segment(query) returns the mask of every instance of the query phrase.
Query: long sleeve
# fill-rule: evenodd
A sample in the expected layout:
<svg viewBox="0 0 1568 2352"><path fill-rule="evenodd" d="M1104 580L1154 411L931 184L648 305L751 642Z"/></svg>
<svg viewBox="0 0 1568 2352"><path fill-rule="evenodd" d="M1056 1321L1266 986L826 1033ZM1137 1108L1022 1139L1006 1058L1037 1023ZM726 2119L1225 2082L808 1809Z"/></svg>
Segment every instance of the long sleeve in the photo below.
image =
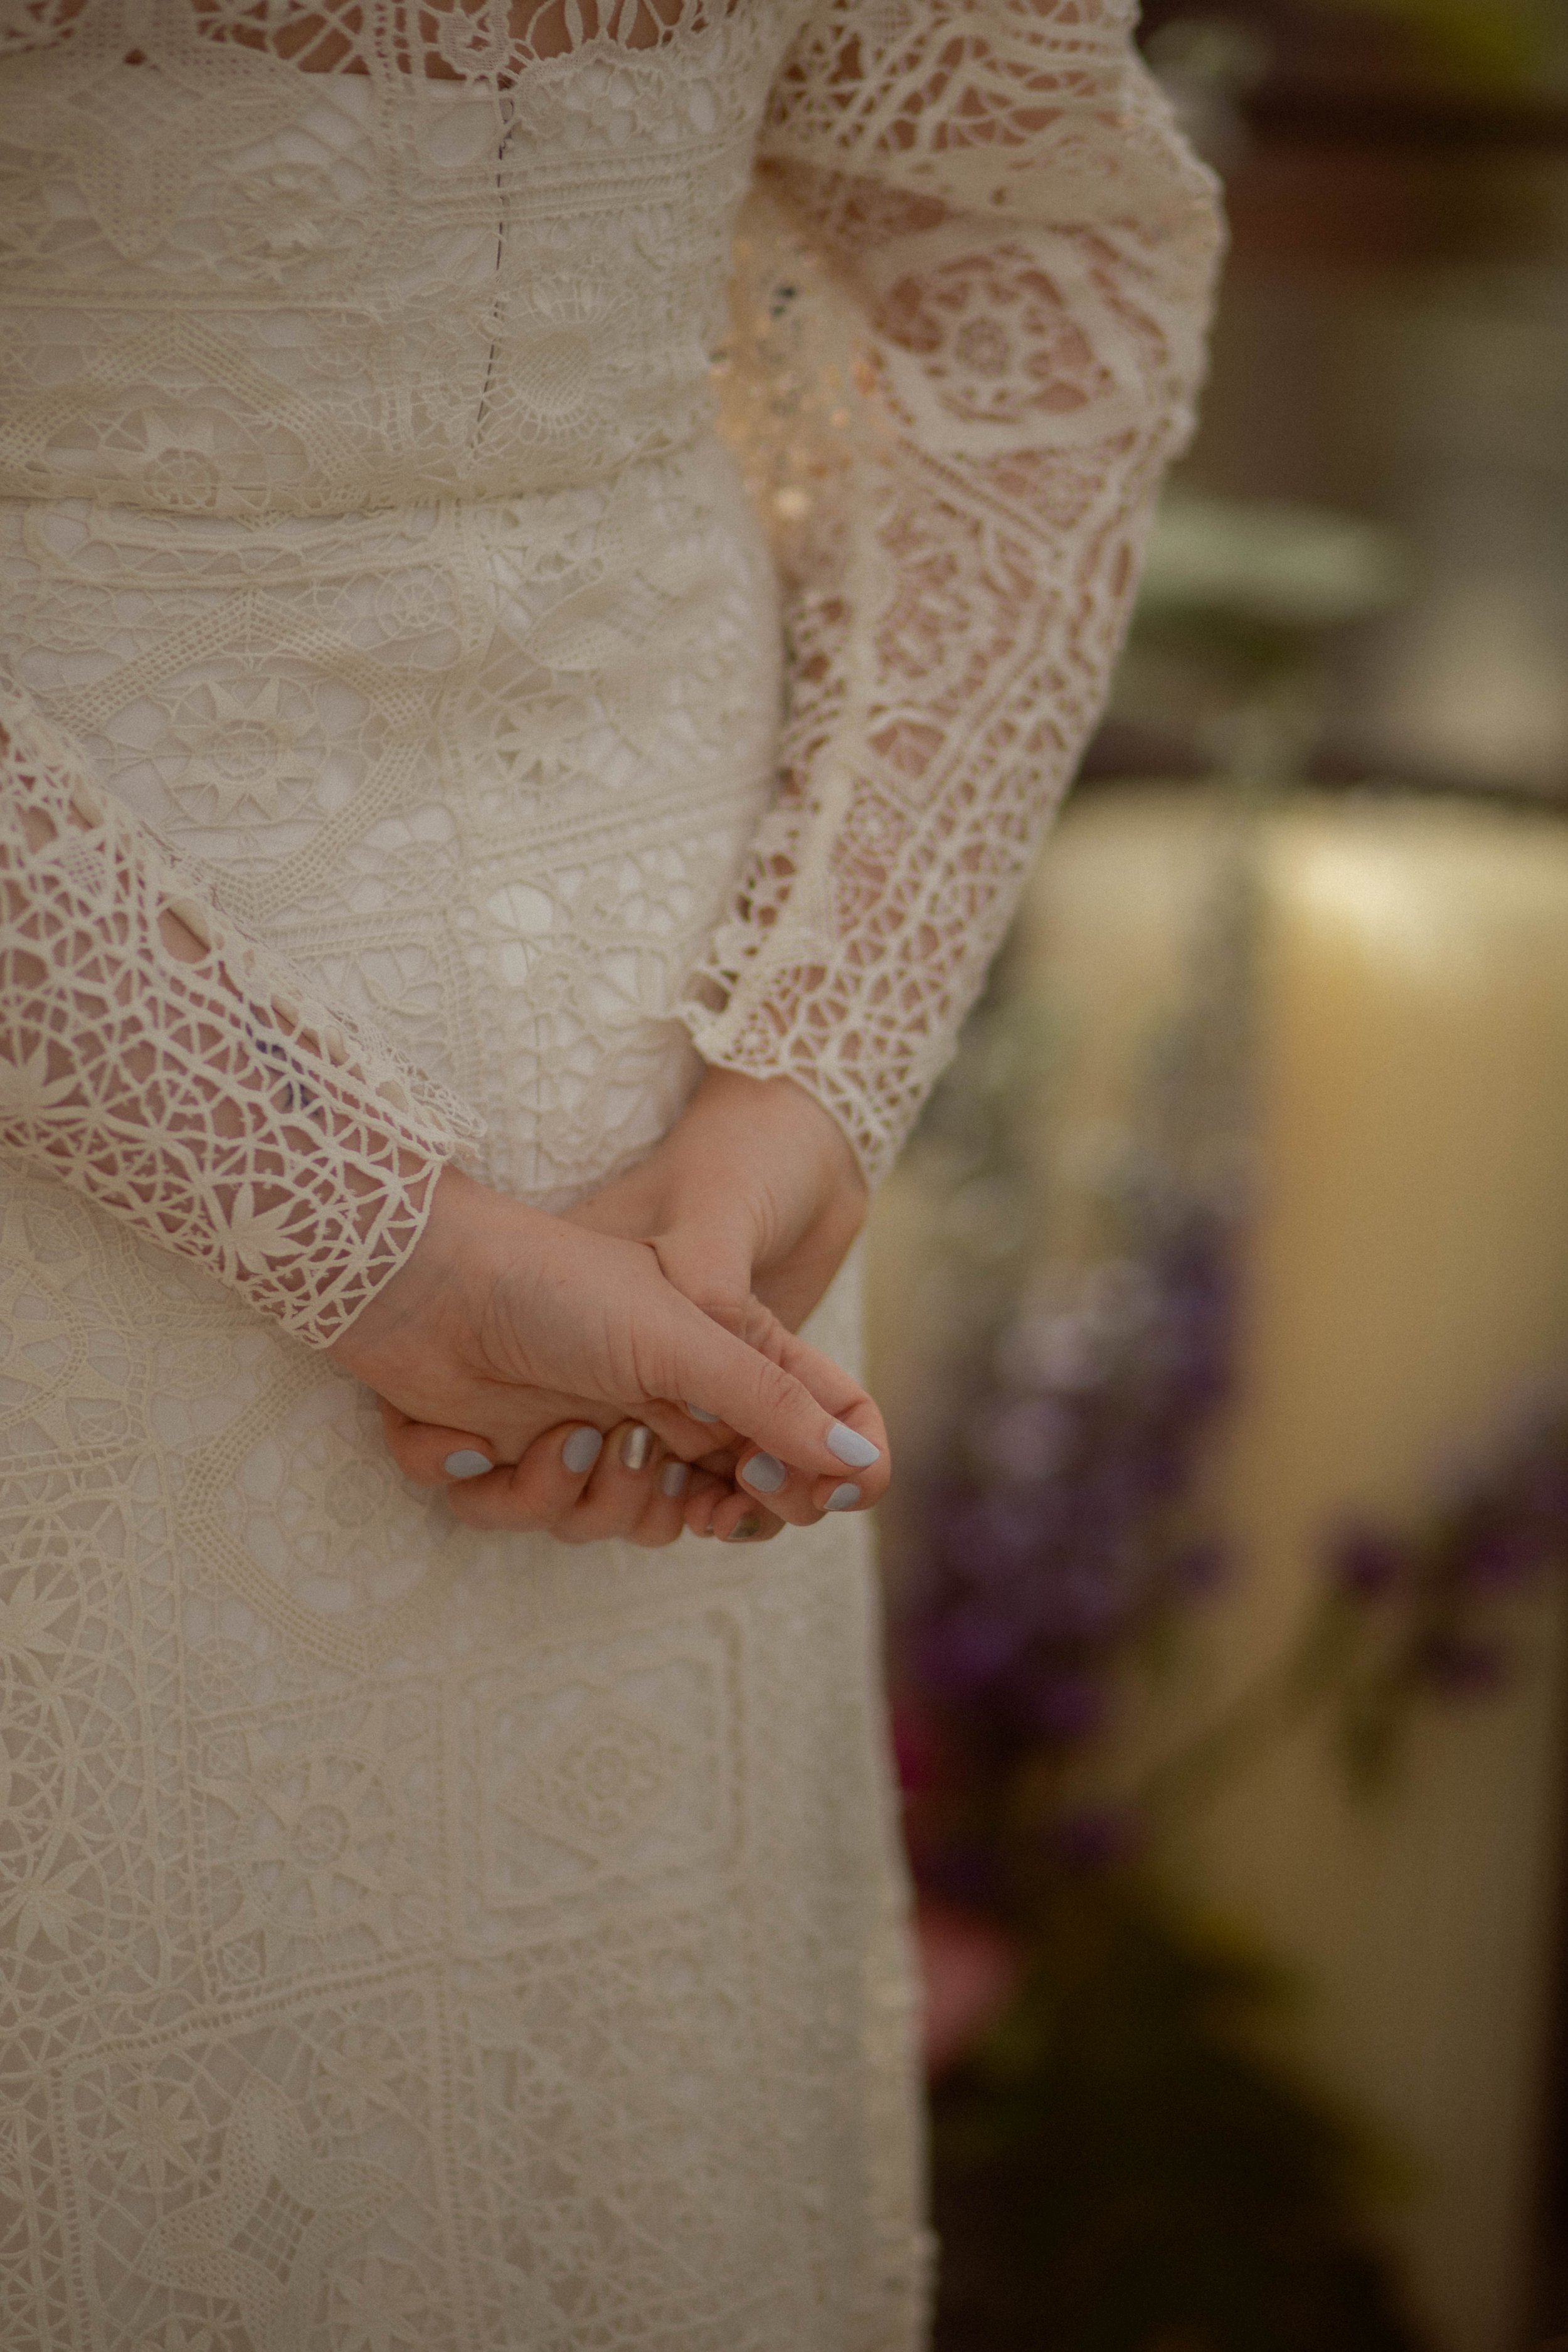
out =
<svg viewBox="0 0 1568 2352"><path fill-rule="evenodd" d="M754 196L738 248L734 332L721 387L729 430L772 527L785 593L791 684L780 789L686 1014L706 1059L759 1076L791 1075L840 1118L873 1178L886 1168L949 1053L1100 705L1123 632L1161 473L1189 431L1221 232L1214 182L1185 149L1132 46L1131 6L1105 0L817 0L773 89Z"/></svg>
<svg viewBox="0 0 1568 2352"><path fill-rule="evenodd" d="M144 1235L205 1267L306 1341L327 1346L408 1256L425 1226L437 1174L465 1137L465 1114L378 1041L317 1004L284 962L217 914L191 872L117 800L94 787L79 757L17 694L0 697L0 1150L68 1185Z"/></svg>

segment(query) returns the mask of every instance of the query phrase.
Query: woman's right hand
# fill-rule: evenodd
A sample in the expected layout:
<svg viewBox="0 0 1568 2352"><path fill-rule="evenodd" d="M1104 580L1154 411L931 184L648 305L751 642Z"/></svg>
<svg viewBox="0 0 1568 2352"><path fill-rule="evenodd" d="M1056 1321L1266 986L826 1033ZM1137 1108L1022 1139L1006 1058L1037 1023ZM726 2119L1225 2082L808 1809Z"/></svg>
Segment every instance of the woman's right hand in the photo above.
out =
<svg viewBox="0 0 1568 2352"><path fill-rule="evenodd" d="M428 1224L413 1254L333 1346L331 1354L410 1422L480 1437L499 1465L517 1464L550 1422L587 1412L605 1428L630 1417L653 1430L669 1454L694 1464L711 1449L713 1431L671 1400L685 1401L808 1478L819 1509L841 1486L848 1467L870 1501L888 1482L887 1442L880 1417L867 1392L830 1360L779 1328L763 1349L734 1337L677 1290L647 1244L593 1231L531 1208L448 1167L438 1179ZM710 1490L696 1479L688 1525L706 1507L716 1523L755 1508L743 1495L712 1513ZM474 1478L461 1515L470 1518L490 1480Z"/></svg>
<svg viewBox="0 0 1568 2352"><path fill-rule="evenodd" d="M517 1462L495 1465L465 1433L439 1431L406 1418L382 1402L387 1443L400 1468L416 1484L444 1486L454 1517L487 1533L545 1530L558 1540L573 1545L619 1539L644 1548L661 1548L685 1532L736 1542L759 1543L778 1535L784 1522L735 1486L732 1448L691 1465L662 1446L647 1424L628 1420L604 1431L597 1421L572 1418L552 1424L531 1442Z"/></svg>

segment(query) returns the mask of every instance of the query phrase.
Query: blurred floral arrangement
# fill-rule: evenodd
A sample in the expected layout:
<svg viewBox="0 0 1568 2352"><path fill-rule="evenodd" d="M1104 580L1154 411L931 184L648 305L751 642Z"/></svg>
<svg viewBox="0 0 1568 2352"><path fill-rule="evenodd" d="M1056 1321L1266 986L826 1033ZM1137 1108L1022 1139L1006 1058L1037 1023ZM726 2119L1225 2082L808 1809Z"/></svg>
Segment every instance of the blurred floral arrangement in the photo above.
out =
<svg viewBox="0 0 1568 2352"><path fill-rule="evenodd" d="M1312 630L1395 593L1396 562L1374 538L1296 513L1244 517L1178 502L1152 569L1145 623L1162 659L1176 635L1218 634L1235 681L1251 679L1253 723L1233 735L1232 782L1185 996L1152 1042L1120 1145L1083 1180L1095 1197L1089 1249L1042 1251L1039 1136L1057 1045L1048 1008L1003 975L916 1137L914 1171L942 1204L936 1246L960 1311L942 1381L955 1404L902 1548L893 1650L896 1729L927 1984L944 2352L1415 2352L1421 2340L1373 2242L1372 2213L1402 2182L1392 2155L1268 2053L1263 2031L1291 1989L1266 1955L1239 1947L1181 1901L1162 1857L1195 1807L1312 1710L1337 1726L1347 1767L1364 1788L1393 1769L1418 1709L1493 1692L1508 1678L1507 1608L1568 1555L1568 1401L1542 1403L1476 1465L1454 1472L1426 1526L1326 1529L1321 1594L1288 1654L1129 1783L1105 1736L1180 1654L1184 1622L1230 1572L1203 1520L1201 1465L1235 1379L1248 1199L1253 982L1258 929L1257 829L1274 792L1244 779L1288 771Z"/></svg>
<svg viewBox="0 0 1568 2352"><path fill-rule="evenodd" d="M1289 1652L1131 1788L1100 1786L1104 1738L1131 1682L1163 1672L1183 1619L1228 1572L1193 1499L1205 1442L1232 1388L1246 1213L1247 1005L1254 919L1245 808L1232 835L1192 996L1152 1054L1133 1135L1099 1178L1104 1249L1085 1264L1035 1263L1026 1206L1035 1182L1021 1108L1050 1048L1037 1009L1005 991L984 1013L919 1139L948 1207L942 1236L969 1309L946 1385L963 1403L924 1496L895 1640L895 1727L926 1969L942 2277L942 2352L1415 2352L1418 2339L1369 2240L1365 2216L1399 2174L1371 2137L1264 2054L1256 2030L1289 1990L1263 1955L1237 1948L1182 1907L1160 1865L1166 1839L1206 1796L1314 1708L1338 1720L1347 1763L1363 1784L1390 1769L1416 1708L1497 1690L1509 1671L1500 1622L1509 1601L1568 1557L1568 1411L1542 1412L1486 1463L1456 1478L1428 1525L1405 1531L1352 1524L1326 1535L1321 1598Z"/></svg>
<svg viewBox="0 0 1568 2352"><path fill-rule="evenodd" d="M1178 1616L1224 1573L1187 1501L1201 1443L1231 1383L1243 1192L1235 1149L1244 1108L1251 891L1240 842L1228 859L1200 984L1152 1060L1135 1141L1102 1179L1105 1254L1077 1268L1029 1266L1029 1160L1018 1113L1045 1045L1026 1004L1004 993L986 1013L932 1108L916 1150L936 1166L968 1313L948 1385L965 1402L921 1511L921 1559L903 1565L909 1599L896 1631L895 1723L926 1967L944 2352L1145 2352L1154 2345L1241 2352L1314 2345L1347 2352L1411 2352L1386 2282L1356 2236L1356 2198L1378 2168L1356 2133L1246 2047L1246 2028L1279 1988L1258 1956L1216 1947L1161 1886L1156 1863L1162 1794L1108 1801L1095 1792L1093 1760L1122 1680L1155 1661ZM1302 2330L1303 2296L1321 2305L1321 2325Z"/></svg>

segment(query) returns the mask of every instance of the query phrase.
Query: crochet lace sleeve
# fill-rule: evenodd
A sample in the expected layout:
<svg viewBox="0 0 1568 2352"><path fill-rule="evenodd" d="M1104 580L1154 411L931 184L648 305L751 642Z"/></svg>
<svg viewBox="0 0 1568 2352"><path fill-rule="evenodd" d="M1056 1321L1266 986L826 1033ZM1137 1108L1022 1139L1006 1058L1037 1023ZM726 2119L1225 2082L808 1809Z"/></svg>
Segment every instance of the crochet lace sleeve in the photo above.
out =
<svg viewBox="0 0 1568 2352"><path fill-rule="evenodd" d="M1184 146L1131 44L1131 6L1108 0L817 0L774 88L738 257L733 338L721 377L728 429L773 531L786 599L791 687L779 791L686 1016L704 1057L756 1076L792 1076L839 1118L874 1179L895 1154L979 987L1044 829L1097 715L1122 634L1162 468L1189 432L1220 236L1215 183Z"/></svg>
<svg viewBox="0 0 1568 2352"><path fill-rule="evenodd" d="M465 1135L464 1114L374 1039L316 1004L286 964L217 915L194 875L113 796L100 792L73 751L19 697L0 693L0 1150L84 1194L103 1211L212 1272L309 1343L330 1345L410 1254L425 1225L437 1174Z"/></svg>

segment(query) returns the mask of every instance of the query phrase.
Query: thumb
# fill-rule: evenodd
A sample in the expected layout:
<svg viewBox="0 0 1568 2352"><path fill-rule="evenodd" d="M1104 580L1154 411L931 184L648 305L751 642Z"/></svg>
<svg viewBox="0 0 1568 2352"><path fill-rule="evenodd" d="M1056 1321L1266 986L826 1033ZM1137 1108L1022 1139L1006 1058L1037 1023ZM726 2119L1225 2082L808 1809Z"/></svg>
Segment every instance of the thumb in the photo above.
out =
<svg viewBox="0 0 1568 2352"><path fill-rule="evenodd" d="M763 1346L748 1345L680 1296L669 1300L671 1360L650 1385L664 1394L677 1393L789 1466L813 1478L854 1469L869 1502L887 1484L888 1447L879 1412L864 1389L831 1360L795 1339L769 1316Z"/></svg>
<svg viewBox="0 0 1568 2352"><path fill-rule="evenodd" d="M651 1246L663 1275L674 1287L711 1319L734 1335L751 1338L755 1310L752 1287L757 1243L748 1216L739 1203L715 1204L713 1214L704 1220L699 1232L686 1223L651 1236Z"/></svg>

